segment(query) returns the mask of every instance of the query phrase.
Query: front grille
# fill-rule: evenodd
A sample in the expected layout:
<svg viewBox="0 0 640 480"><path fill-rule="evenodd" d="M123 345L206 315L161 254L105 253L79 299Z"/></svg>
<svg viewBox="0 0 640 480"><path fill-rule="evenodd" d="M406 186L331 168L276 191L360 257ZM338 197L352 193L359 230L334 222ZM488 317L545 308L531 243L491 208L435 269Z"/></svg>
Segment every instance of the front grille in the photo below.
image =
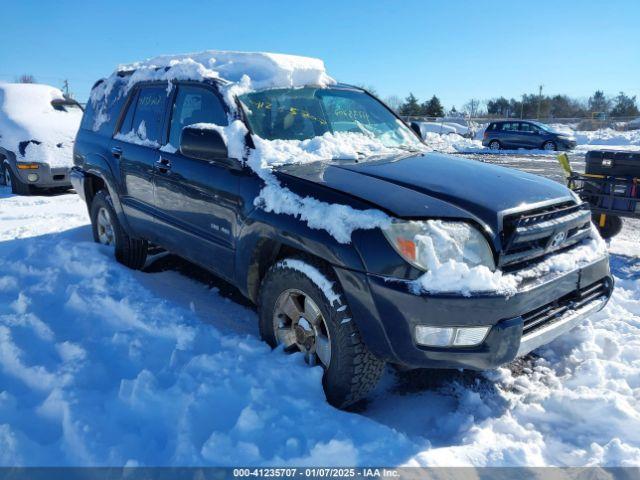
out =
<svg viewBox="0 0 640 480"><path fill-rule="evenodd" d="M63 174L59 174L57 175L53 175L53 180L56 181L61 181L65 179L65 175Z"/></svg>
<svg viewBox="0 0 640 480"><path fill-rule="evenodd" d="M594 301L609 295L610 291L610 285L609 280L604 279L581 289L573 292L555 301L534 310L522 316L524 321L523 330L523 335L529 334L542 327L559 319L566 313L571 310L576 310Z"/></svg>
<svg viewBox="0 0 640 480"><path fill-rule="evenodd" d="M591 215L587 204L577 204L573 202L565 202L528 211L505 215L503 219L503 228L501 236L503 246L499 263L501 267L521 268L523 264L551 252L569 247L589 236Z"/></svg>

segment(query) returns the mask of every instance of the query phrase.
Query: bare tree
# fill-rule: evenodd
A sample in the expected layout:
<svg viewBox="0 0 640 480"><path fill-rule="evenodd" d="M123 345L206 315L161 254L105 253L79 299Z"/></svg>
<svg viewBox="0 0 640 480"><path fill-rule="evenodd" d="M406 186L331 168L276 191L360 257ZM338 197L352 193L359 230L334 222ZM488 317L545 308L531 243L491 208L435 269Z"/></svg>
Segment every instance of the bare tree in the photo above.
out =
<svg viewBox="0 0 640 480"><path fill-rule="evenodd" d="M384 101L390 108L396 112L399 112L400 108L403 103L402 99L399 96L395 95L390 95L384 99Z"/></svg>
<svg viewBox="0 0 640 480"><path fill-rule="evenodd" d="M36 83L36 80L34 76L30 74L22 74L17 80L18 83Z"/></svg>
<svg viewBox="0 0 640 480"><path fill-rule="evenodd" d="M463 107L463 111L468 114L471 118L478 116L481 102L477 99L470 99Z"/></svg>

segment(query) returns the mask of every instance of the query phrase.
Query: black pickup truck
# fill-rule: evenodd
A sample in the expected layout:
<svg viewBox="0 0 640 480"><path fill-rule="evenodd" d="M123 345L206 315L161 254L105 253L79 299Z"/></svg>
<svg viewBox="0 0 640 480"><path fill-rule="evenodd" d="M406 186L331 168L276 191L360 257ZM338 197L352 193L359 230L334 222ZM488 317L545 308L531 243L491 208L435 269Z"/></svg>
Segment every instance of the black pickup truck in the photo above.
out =
<svg viewBox="0 0 640 480"><path fill-rule="evenodd" d="M175 253L227 280L258 306L261 335L271 346L303 352L309 364L324 367L323 385L329 402L343 408L363 398L376 384L386 363L407 367L489 369L508 362L556 338L605 305L613 288L607 252L563 270L535 267L582 246L594 235L588 207L565 187L543 178L471 160L421 151L422 141L389 109L364 90L345 84L250 92L231 99L221 80L210 78L194 81L142 81L126 91L109 90L105 100L89 102L74 146L73 186L88 204L95 241L114 247L116 259L132 268L143 268L150 244ZM388 227L354 230L348 243L339 241L325 229L312 228L301 217L268 211L255 201L265 182L242 158L231 158L223 134L202 124L227 125L234 107L240 108L235 117L247 125L246 152L251 152L256 135L269 140L310 139L327 131L367 130L384 141L392 134L407 141L392 153L354 160L337 159L278 167L273 172L280 184L294 194L358 210L377 209L394 220ZM430 240L429 221L440 220L442 228L463 231L455 256L468 269L480 267L516 277L526 270L514 292L416 289L429 267L425 258ZM287 113L318 107L301 122L277 116L277 103L287 97ZM357 114L336 123L330 111L347 101ZM248 107L255 101L274 109L268 126L257 109ZM450 253L445 249L436 252L445 263ZM143 126L145 137L129 135ZM136 72L119 72L125 80ZM295 111L296 98L306 103Z"/></svg>

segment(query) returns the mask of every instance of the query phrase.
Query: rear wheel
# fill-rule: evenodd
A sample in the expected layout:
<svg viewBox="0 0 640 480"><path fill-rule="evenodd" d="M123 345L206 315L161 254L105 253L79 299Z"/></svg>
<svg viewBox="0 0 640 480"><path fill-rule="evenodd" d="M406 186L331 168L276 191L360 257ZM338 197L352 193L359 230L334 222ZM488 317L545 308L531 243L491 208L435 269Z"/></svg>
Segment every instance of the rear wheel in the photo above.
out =
<svg viewBox="0 0 640 480"><path fill-rule="evenodd" d="M552 141L547 141L542 145L543 150L552 151L556 151L557 149L557 145Z"/></svg>
<svg viewBox="0 0 640 480"><path fill-rule="evenodd" d="M116 260L132 269L140 269L145 265L148 248L148 243L144 240L130 237L124 230L119 222L109 194L101 189L95 196L91 204L90 214L94 239L97 243L114 247Z"/></svg>
<svg viewBox="0 0 640 480"><path fill-rule="evenodd" d="M259 302L260 333L263 339L273 347L281 345L288 352L301 351L305 356L306 362L311 366L319 365L324 369L323 386L328 402L339 408L345 408L364 398L376 385L383 371L384 363L372 354L364 343L339 290L338 283L332 280L329 270L301 259L286 259L271 267L264 278L261 288ZM326 285L332 285L333 291L328 291Z"/></svg>
<svg viewBox="0 0 640 480"><path fill-rule="evenodd" d="M499 141L497 140L492 140L489 144L489 148L492 150L499 150L501 149L501 145Z"/></svg>
<svg viewBox="0 0 640 480"><path fill-rule="evenodd" d="M601 224L601 215L598 214L593 216L593 221L598 228L601 235L604 239L609 239L617 235L621 231L623 227L623 223L621 218L617 216L611 215L605 215L604 225Z"/></svg>

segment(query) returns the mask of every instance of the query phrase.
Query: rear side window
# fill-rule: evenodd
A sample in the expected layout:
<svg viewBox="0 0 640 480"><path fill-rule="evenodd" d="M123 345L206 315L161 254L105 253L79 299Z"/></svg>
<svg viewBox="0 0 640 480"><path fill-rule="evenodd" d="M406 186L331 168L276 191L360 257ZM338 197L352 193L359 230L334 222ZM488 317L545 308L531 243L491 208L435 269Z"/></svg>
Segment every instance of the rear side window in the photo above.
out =
<svg viewBox="0 0 640 480"><path fill-rule="evenodd" d="M226 113L220 100L216 94L208 88L198 86L184 85L180 85L172 109L169 142L173 147L178 148L179 146L182 129L186 126L198 123L209 123L221 126L226 126L228 122Z"/></svg>
<svg viewBox="0 0 640 480"><path fill-rule="evenodd" d="M497 124L495 123L491 123L488 128L488 130L493 131L497 129Z"/></svg>
<svg viewBox="0 0 640 480"><path fill-rule="evenodd" d="M161 143L162 139L162 127L165 109L165 104L167 96L166 91L166 86L160 87L152 86L154 87L143 87L139 90L135 104L135 110L132 115L132 121L130 129L136 132L141 139ZM134 103L132 102L129 110ZM127 116L129 115L129 111L127 111Z"/></svg>
<svg viewBox="0 0 640 480"><path fill-rule="evenodd" d="M519 130L519 126L518 122L506 122L501 125L501 130L503 131L507 131L511 132Z"/></svg>

